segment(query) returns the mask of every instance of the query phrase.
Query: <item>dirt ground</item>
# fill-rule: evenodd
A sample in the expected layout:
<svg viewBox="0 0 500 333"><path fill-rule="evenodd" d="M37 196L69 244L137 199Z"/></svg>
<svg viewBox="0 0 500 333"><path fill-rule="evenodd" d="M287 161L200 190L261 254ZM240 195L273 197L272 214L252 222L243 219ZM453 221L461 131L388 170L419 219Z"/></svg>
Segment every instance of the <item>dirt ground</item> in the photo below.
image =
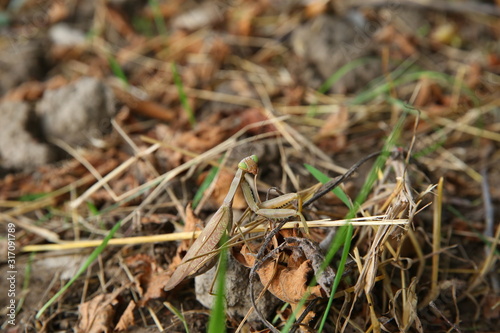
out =
<svg viewBox="0 0 500 333"><path fill-rule="evenodd" d="M500 0L306 1L161 1L0 0L0 331L9 332L353 332L500 332L500 223ZM217 257L227 229L230 239L217 275ZM195 230L204 230L196 241Z"/></svg>

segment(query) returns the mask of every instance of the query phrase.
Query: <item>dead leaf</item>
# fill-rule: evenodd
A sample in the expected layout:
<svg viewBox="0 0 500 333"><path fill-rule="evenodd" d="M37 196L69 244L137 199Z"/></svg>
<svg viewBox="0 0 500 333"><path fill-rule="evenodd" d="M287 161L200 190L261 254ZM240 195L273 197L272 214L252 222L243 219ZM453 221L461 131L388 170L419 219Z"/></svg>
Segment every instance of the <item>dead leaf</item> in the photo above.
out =
<svg viewBox="0 0 500 333"><path fill-rule="evenodd" d="M163 289L164 286L170 278L171 271L165 271L158 266L155 260L151 256L144 254L133 255L125 259L125 264L128 266L135 278L135 285L142 297L137 304L142 307L150 300L160 298L165 296Z"/></svg>
<svg viewBox="0 0 500 333"><path fill-rule="evenodd" d="M111 294L102 294L95 297L91 300L80 305L79 308L80 320L75 330L78 333L92 333L113 332L113 323L115 311L113 305L115 305L119 302L116 299L117 293Z"/></svg>
<svg viewBox="0 0 500 333"><path fill-rule="evenodd" d="M311 265L311 260L307 260L302 256L297 256L292 254L280 259L278 264L273 261L266 261L257 272L263 285L268 286L268 290L274 295L284 301L293 304L298 303L304 296L307 290L310 294L307 300L325 296L322 290L321 286L317 285L313 287L308 287L311 279L314 273L313 269ZM247 247L243 246L241 252L249 268L255 264L255 252L249 251Z"/></svg>
<svg viewBox="0 0 500 333"><path fill-rule="evenodd" d="M5 95L4 100L15 101L35 101L41 98L45 89L45 83L37 81L29 81L23 83L17 87L11 90Z"/></svg>
<svg viewBox="0 0 500 333"><path fill-rule="evenodd" d="M485 318L488 319L500 318L500 295L496 295L492 293L485 295L485 301L482 307L483 308L482 312L483 312Z"/></svg>
<svg viewBox="0 0 500 333"><path fill-rule="evenodd" d="M208 202L213 208L217 208L221 206L224 199L229 190L232 180L236 174L234 172L227 169L222 169L216 181L215 187L209 198ZM246 209L247 205L240 188L239 187L233 201L233 209ZM200 176L200 178L197 183L201 184L201 183L208 173L207 171Z"/></svg>
<svg viewBox="0 0 500 333"><path fill-rule="evenodd" d="M136 279L138 283L138 288L141 292L143 296L138 303L139 306L143 306L152 299L160 298L165 296L164 288L173 273L182 260L182 259L194 240L183 240L178 247L176 254L173 258L167 270L165 271L160 268L152 257L143 254L127 258L126 262L128 265L135 266L134 271L138 272ZM184 231L187 232L199 230L204 223L194 215L190 205L186 206L186 218Z"/></svg>
<svg viewBox="0 0 500 333"><path fill-rule="evenodd" d="M67 18L70 12L66 3L58 1L56 1L52 3L50 8L47 14L48 14L48 19L51 24L54 24L63 20Z"/></svg>
<svg viewBox="0 0 500 333"><path fill-rule="evenodd" d="M324 13L328 10L328 3L325 1L312 1L308 3L307 4L304 9L306 17L311 18L318 16Z"/></svg>
<svg viewBox="0 0 500 333"><path fill-rule="evenodd" d="M164 214L158 213L160 214L153 214L146 216L142 216L140 220L141 225L154 224L159 224L159 225L163 224L172 219L174 219L175 216L172 214Z"/></svg>
<svg viewBox="0 0 500 333"><path fill-rule="evenodd" d="M157 267L154 258L146 254L138 254L126 258L124 262L133 274L135 278L135 283L138 290L142 294L144 294L144 290L146 290L153 273L155 272Z"/></svg>
<svg viewBox="0 0 500 333"><path fill-rule="evenodd" d="M129 327L134 325L135 323L133 312L136 307L136 303L135 302L131 300L128 305L126 309L120 318L115 328L115 330L120 331L124 331L128 329Z"/></svg>
<svg viewBox="0 0 500 333"><path fill-rule="evenodd" d="M226 125L222 118L222 114L218 113L212 115L197 125L195 129L191 131L183 132L176 137L172 143L172 145L176 145L190 151L200 153L209 150L223 141L229 136L229 126Z"/></svg>
<svg viewBox="0 0 500 333"><path fill-rule="evenodd" d="M241 122L238 129L244 128L246 126L260 122L264 121L269 120L263 113L261 109L255 108L251 108L244 110L241 114L239 118ZM272 124L269 124L261 126L252 128L247 131L254 135L256 135L271 132L275 132L277 131L276 127Z"/></svg>
<svg viewBox="0 0 500 333"><path fill-rule="evenodd" d="M163 272L154 273L151 277L147 286L146 291L141 299L138 303L139 306L143 306L152 299L156 299L160 298L165 297L164 287L170 279L170 276L173 274L170 272L161 271Z"/></svg>
<svg viewBox="0 0 500 333"><path fill-rule="evenodd" d="M344 149L347 143L347 137L345 133L346 128L348 128L349 124L349 117L348 113L347 108L341 107L338 112L332 113L327 119L324 124L319 131L319 133L315 136L314 141L325 151L336 152L340 151Z"/></svg>

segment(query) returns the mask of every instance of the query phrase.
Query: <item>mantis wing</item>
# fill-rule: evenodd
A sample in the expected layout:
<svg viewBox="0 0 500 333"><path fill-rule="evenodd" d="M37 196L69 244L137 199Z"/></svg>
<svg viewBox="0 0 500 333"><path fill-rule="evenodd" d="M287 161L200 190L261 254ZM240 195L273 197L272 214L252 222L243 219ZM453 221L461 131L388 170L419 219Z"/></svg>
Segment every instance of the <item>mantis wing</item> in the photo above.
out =
<svg viewBox="0 0 500 333"><path fill-rule="evenodd" d="M230 222L232 222L232 209L226 205L222 205L216 212L202 232L189 249L182 261L177 267L164 288L165 291L171 290L187 277L191 275L201 274L200 269L205 268L203 271L205 271L216 262L211 260L216 256L216 253L209 254L204 256L204 254L209 253L216 249Z"/></svg>

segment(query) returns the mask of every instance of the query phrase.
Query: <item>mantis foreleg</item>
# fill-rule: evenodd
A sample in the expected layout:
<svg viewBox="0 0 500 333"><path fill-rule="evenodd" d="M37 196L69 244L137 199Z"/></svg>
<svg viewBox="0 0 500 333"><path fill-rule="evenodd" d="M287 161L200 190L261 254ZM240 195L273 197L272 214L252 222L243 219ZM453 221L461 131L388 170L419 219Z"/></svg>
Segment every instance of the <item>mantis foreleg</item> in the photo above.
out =
<svg viewBox="0 0 500 333"><path fill-rule="evenodd" d="M250 209L257 215L270 219L282 219L295 216L299 217L306 233L310 233L305 219L302 213L302 197L297 193L293 193L285 194L275 198L261 202L256 189L254 178L247 174L245 174L240 186L241 186L245 199ZM291 205L293 201L297 201L297 209L285 208Z"/></svg>

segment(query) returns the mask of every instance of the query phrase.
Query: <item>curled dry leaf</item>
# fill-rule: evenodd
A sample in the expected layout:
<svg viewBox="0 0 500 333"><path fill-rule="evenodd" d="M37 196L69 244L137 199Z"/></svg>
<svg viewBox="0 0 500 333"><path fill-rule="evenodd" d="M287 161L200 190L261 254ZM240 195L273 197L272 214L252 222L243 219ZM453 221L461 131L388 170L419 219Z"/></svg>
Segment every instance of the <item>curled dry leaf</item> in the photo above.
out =
<svg viewBox="0 0 500 333"><path fill-rule="evenodd" d="M158 267L155 261L151 256L144 254L140 254L132 256L126 258L125 263L128 267L134 276L135 280L136 287L140 294L143 295L149 291L150 291L151 282L158 273ZM162 295L159 293L158 297Z"/></svg>
<svg viewBox="0 0 500 333"><path fill-rule="evenodd" d="M134 325L135 323L133 312L136 307L136 305L134 301L130 301L126 309L120 318L118 323L115 328L118 331L124 331L128 329L129 327Z"/></svg>
<svg viewBox="0 0 500 333"><path fill-rule="evenodd" d="M309 300L327 295L320 285L309 287L308 286L314 274L314 270L312 266L312 261L306 258L301 251L297 251L298 248L293 247L283 251L279 256L279 262L267 260L257 271L262 284L268 286L268 290L274 295L284 301L293 304L298 303L304 296L307 290L310 292ZM248 267L254 266L256 260L255 255L256 249L250 250L245 244L240 251L243 257L238 256L237 260Z"/></svg>
<svg viewBox="0 0 500 333"><path fill-rule="evenodd" d="M147 302L152 299L156 299L165 296L164 288L177 266L181 263L182 259L189 248L191 246L192 240L183 240L177 249L177 253L172 260L167 271L163 271L156 263L153 258L145 255L127 259L127 263L132 261L136 265L142 261L140 273L136 278L140 285L139 290L144 291L142 299L138 303L139 306L143 306ZM201 220L195 217L189 204L186 209L186 219L184 231L196 231L202 224Z"/></svg>
<svg viewBox="0 0 500 333"><path fill-rule="evenodd" d="M115 311L113 307L118 301L116 299L117 293L111 294L102 294L97 296L91 300L80 305L79 308L80 320L75 330L78 333L92 333L113 332L113 323Z"/></svg>

